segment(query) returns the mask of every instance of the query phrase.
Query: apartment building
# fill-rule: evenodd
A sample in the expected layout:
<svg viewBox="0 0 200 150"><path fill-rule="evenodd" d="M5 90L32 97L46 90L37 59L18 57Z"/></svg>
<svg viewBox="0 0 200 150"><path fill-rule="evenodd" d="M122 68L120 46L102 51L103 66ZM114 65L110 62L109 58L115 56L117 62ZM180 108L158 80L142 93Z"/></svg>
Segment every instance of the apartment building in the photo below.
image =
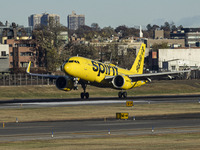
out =
<svg viewBox="0 0 200 150"><path fill-rule="evenodd" d="M80 26L85 25L85 16L83 15L77 15L73 10L71 15L68 15L68 28L71 30L77 30Z"/></svg>
<svg viewBox="0 0 200 150"><path fill-rule="evenodd" d="M33 44L31 40L22 40L8 39L4 42L9 45L9 68L23 68L28 66L29 61L32 61L32 66L35 67L36 67L36 53L34 49L35 45Z"/></svg>
<svg viewBox="0 0 200 150"><path fill-rule="evenodd" d="M43 14L34 14L28 17L28 22L29 26L33 27L31 28L36 28L36 27L41 25L48 26L50 22L54 24L52 25L56 25L55 26L59 24L60 24L60 16L55 14L51 14L45 13Z"/></svg>

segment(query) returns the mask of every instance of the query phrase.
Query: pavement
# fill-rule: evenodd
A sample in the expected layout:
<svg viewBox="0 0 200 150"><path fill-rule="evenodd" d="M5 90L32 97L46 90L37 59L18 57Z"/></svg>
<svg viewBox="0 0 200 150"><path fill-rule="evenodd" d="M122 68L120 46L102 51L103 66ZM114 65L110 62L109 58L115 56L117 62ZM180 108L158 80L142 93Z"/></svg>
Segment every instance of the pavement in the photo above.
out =
<svg viewBox="0 0 200 150"><path fill-rule="evenodd" d="M42 122L10 123L6 123L4 129L2 126L0 129L0 142L11 141L39 140L59 139L85 138L101 137L114 136L129 136L158 134L181 133L193 133L197 132L200 133L200 118L192 119L188 117L185 119L157 119L159 120L153 119L154 120L145 119L137 120L137 118L134 120L108 120L110 119L104 120L91 120L83 121L85 120L69 121Z"/></svg>

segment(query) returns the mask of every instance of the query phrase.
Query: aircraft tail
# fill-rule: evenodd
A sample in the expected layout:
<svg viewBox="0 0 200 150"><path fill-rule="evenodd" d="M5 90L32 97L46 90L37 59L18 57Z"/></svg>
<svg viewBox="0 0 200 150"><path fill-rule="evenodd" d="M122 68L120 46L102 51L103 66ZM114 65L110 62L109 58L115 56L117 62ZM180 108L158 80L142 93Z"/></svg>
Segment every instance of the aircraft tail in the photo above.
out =
<svg viewBox="0 0 200 150"><path fill-rule="evenodd" d="M146 45L144 44L142 44L136 58L134 63L131 69L130 70L130 71L135 73L138 74L143 74L144 59L145 57L145 49Z"/></svg>

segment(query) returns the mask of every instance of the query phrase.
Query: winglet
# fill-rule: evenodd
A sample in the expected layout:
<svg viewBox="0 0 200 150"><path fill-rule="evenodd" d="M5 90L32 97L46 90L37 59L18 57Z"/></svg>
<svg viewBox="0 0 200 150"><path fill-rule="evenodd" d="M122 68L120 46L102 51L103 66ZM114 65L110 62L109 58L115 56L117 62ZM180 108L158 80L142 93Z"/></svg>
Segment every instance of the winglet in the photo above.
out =
<svg viewBox="0 0 200 150"><path fill-rule="evenodd" d="M30 73L31 61L30 60L27 68L26 71L28 73Z"/></svg>

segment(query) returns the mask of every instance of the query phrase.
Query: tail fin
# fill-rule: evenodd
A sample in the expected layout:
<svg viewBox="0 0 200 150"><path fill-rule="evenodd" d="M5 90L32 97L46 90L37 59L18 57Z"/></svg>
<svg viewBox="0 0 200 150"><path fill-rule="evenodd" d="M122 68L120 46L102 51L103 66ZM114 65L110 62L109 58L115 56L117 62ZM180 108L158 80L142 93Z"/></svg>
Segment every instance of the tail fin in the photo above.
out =
<svg viewBox="0 0 200 150"><path fill-rule="evenodd" d="M131 69L130 70L130 71L138 74L142 74L143 72L144 61L145 53L145 49L146 45L144 44L142 44L139 51L134 63Z"/></svg>

